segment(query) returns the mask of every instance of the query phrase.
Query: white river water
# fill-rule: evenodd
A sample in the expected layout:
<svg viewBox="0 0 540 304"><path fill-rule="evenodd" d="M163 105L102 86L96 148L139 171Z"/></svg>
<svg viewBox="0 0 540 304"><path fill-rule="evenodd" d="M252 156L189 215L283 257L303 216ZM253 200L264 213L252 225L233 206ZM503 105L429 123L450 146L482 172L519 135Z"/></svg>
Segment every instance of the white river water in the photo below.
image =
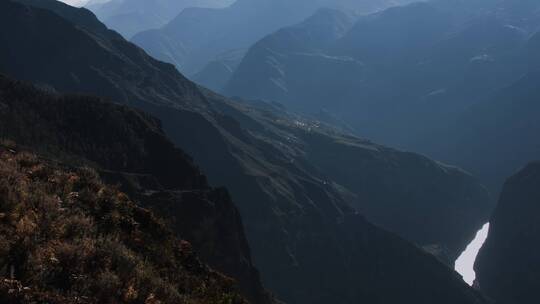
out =
<svg viewBox="0 0 540 304"><path fill-rule="evenodd" d="M463 276L464 281L470 285L473 284L476 276L474 270L474 263L479 252L488 235L489 227L489 222L482 227L482 228L477 234L474 240L469 244L464 252L460 256L456 261L455 266L455 270Z"/></svg>

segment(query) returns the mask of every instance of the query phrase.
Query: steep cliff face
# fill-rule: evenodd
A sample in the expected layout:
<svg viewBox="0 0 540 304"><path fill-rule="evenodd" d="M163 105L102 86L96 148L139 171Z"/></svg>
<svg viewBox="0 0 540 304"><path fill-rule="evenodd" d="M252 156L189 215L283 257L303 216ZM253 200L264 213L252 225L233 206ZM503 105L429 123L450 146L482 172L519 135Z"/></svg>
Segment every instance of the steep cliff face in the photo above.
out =
<svg viewBox="0 0 540 304"><path fill-rule="evenodd" d="M69 167L54 161L49 161L27 152L18 151L18 147L10 144L8 148L0 146L0 264L0 302L5 303L161 303L247 303L237 291L234 281L210 269L198 259L190 243L177 238L150 212L137 206L127 195L103 183L94 171Z"/></svg>
<svg viewBox="0 0 540 304"><path fill-rule="evenodd" d="M348 141L361 141L353 137L344 141L340 133L317 122L272 110L264 111L255 105L229 100L199 88L181 76L170 66L153 60L136 47L124 41L96 34L79 24L66 22L50 12L12 5L12 22L31 24L31 28L19 26L21 36L27 30L55 40L52 32L68 31L91 41L82 51L87 58L72 65L61 64L58 69L43 69L43 59L28 58L38 67L24 65L25 69L16 69L12 54L19 54L18 61L31 54L30 49L41 48L62 62L81 55L71 53L72 39L63 40L63 48L31 35L26 35L33 43L18 40L7 31L0 36L13 38L0 62L7 73L41 83L43 87L64 91L80 90L103 95L122 103L135 105L159 117L165 131L172 141L193 157L207 175L211 184L226 185L241 213L256 265L261 269L265 284L286 301L297 303L356 303L366 300L383 303L394 303L399 299L416 303L484 303L483 299L462 282L454 272L431 256L405 241L370 224L358 214L356 202L379 202L370 191L360 200L354 191L337 181L338 176L324 171L325 164L312 154L320 147L308 134L313 133L339 145L349 146ZM407 205L412 215L423 207L414 199L425 195L433 206L450 203L441 199L439 193L450 193L455 186L445 178L454 173L472 189L456 196L459 206L469 205L468 198L474 198L470 205L483 206L488 198L486 192L476 191L482 187L458 170L443 169L432 161L415 156L410 163L408 153L392 153L376 145L368 145L367 149L384 163L392 163L410 173L427 163L430 174L446 176L441 181L444 192L430 192L431 179L421 178L398 179L381 169L382 178L376 180L374 189L387 192L402 189L388 206ZM136 174L110 174L110 180L129 180L126 191L141 194L137 187L153 181ZM153 197L166 208L170 197L183 201L187 195L166 189ZM218 192L198 194L193 191L190 195L201 201L225 197ZM335 163L336 166L355 166L363 160L370 162L371 158L359 152L354 164ZM218 214L221 207L205 203L196 205ZM476 229L458 235L463 241L472 238ZM443 248L449 241L441 234L436 237ZM87 73L91 76L84 83L74 80ZM223 223L215 219L209 226L221 227ZM93 87L99 80L108 91ZM211 244L201 241L201 248L212 248ZM202 227L203 234L211 237L209 231ZM385 288L397 291L393 293L383 292ZM46 18L42 27L38 18ZM173 219L181 227L183 221ZM99 54L107 54L104 61ZM62 26L50 27L58 22ZM479 226L483 218L477 218Z"/></svg>
<svg viewBox="0 0 540 304"><path fill-rule="evenodd" d="M151 209L168 220L174 231L181 237L190 241L202 260L222 272L237 279L246 298L256 303L270 303L271 299L264 290L260 282L258 273L252 265L249 247L245 238L241 219L227 192L222 189L213 189L208 186L206 179L188 156L173 146L162 133L159 121L141 112L122 106L112 104L91 96L67 96L51 94L0 76L0 138L12 140L23 146L29 147L47 157L80 166L93 166L107 182L120 185L137 203Z"/></svg>
<svg viewBox="0 0 540 304"><path fill-rule="evenodd" d="M482 248L475 264L476 278L476 284L483 292L497 303L520 304L535 303L538 299L538 287L540 283L540 247L538 246L540 239L540 162L535 162L528 165L515 175L509 178L505 184L497 207L490 221L489 235Z"/></svg>
<svg viewBox="0 0 540 304"><path fill-rule="evenodd" d="M485 188L480 185L476 178L458 168L432 161L426 157L412 153L407 153L346 136L330 136L326 133L309 132L300 135L306 143L306 158L336 182L351 190L357 197L352 203L356 210L365 215L370 221L423 247L441 258L451 266L473 237L475 229L479 229L488 217L492 204Z"/></svg>

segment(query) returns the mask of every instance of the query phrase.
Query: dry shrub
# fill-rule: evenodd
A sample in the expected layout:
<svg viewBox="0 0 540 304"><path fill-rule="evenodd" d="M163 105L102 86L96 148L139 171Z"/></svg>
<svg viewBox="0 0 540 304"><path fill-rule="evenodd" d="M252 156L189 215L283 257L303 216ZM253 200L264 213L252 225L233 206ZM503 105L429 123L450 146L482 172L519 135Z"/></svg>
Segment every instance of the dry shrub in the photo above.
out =
<svg viewBox="0 0 540 304"><path fill-rule="evenodd" d="M7 303L97 303L162 303L227 304L244 302L234 287L234 282L210 270L198 260L190 245L175 238L171 231L149 211L136 206L127 195L112 187L103 184L96 172L88 168L71 168L45 161L29 153L16 153L0 148L0 233L0 282L14 269L15 279L12 283L0 285L0 299L11 299ZM19 286L16 293L8 294L10 286Z"/></svg>

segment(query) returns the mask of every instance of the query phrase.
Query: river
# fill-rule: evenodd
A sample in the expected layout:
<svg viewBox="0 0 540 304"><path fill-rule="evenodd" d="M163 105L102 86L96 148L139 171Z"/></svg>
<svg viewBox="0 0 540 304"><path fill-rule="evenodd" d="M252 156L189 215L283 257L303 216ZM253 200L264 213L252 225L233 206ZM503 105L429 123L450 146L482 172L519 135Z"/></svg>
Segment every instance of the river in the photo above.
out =
<svg viewBox="0 0 540 304"><path fill-rule="evenodd" d="M479 252L488 235L489 227L489 223L486 223L478 232L476 236L473 241L469 244L464 252L460 256L456 261L455 266L455 270L463 276L464 281L470 285L474 283L475 278L474 263Z"/></svg>

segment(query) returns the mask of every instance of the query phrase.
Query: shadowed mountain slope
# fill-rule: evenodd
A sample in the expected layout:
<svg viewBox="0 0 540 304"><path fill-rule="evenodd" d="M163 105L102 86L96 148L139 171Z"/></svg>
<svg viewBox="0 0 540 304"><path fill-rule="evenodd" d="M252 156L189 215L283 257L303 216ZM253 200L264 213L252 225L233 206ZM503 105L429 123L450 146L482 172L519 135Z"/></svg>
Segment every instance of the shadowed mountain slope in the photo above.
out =
<svg viewBox="0 0 540 304"><path fill-rule="evenodd" d="M300 167L290 172L306 172L314 177L326 188L335 189L341 198L371 221L420 245L439 250L438 254L451 264L461 252L474 232L469 232L488 218L491 201L485 189L477 183L476 179L459 169L436 162L417 154L404 152L382 146L341 132L318 121L289 113L278 106L269 105L263 102L232 102L222 99L225 103L215 105L226 114L236 119L244 129L253 134L274 150L273 155L283 155L285 162L289 163L286 168ZM458 228L456 221L461 223Z"/></svg>
<svg viewBox="0 0 540 304"><path fill-rule="evenodd" d="M80 30L80 26L63 20L51 13L6 2L13 21L22 23L17 34L33 40L33 44L9 36L11 32L2 30L0 37L12 42L0 59L0 66L7 74L34 81L42 86L62 91L84 91L104 95L119 102L136 106L160 117L165 131L172 141L193 157L207 175L211 184L227 185L242 215L255 263L261 271L265 284L283 300L296 303L356 303L360 301L386 303L394 303L404 300L419 303L484 303L483 299L466 285L452 270L415 246L371 224L358 214L359 206L375 206L385 202L389 210L407 205L407 218L422 217L421 210L457 210L464 208L476 215L463 224L452 228L451 236L441 233L434 237L423 235L428 230L423 222L416 222L417 231L412 241L434 240L439 248L449 248L450 256L457 254L482 224L489 209L489 199L484 189L467 174L417 155L391 150L344 135L315 121L293 116L266 104L258 105L232 101L199 88L181 76L169 65L157 62L136 47L122 40L96 38ZM40 47L43 51L67 62L73 57L70 40L63 39L63 49L49 41L55 37L47 31L68 33L90 42L83 48L87 66L81 60L70 64L59 64L57 69L42 69L38 58L35 69L29 65L21 70L11 65L10 54L19 54L19 61L30 54L30 48ZM328 153L337 153L338 148L353 149L354 163L335 163L340 168L354 167L360 169L343 177L323 169L328 166L315 152L322 146L319 141L332 143ZM349 178L371 181L372 174L374 187L351 189L345 184ZM415 177L413 172L425 165L427 172L425 176ZM409 174L409 178L396 178L391 168ZM362 163L374 165L373 171L362 171ZM31 36L32 31L50 39L43 41ZM84 82L75 81L86 72L89 78ZM107 90L93 88L99 80ZM449 200L444 195L453 191L457 193ZM24 28L23 24L35 24L34 28ZM382 193L395 193L391 198ZM409 234L402 231L393 231L399 234ZM433 187L434 180L441 181ZM425 209L427 203L434 207Z"/></svg>
<svg viewBox="0 0 540 304"><path fill-rule="evenodd" d="M111 104L91 96L65 96L48 93L24 84L0 77L0 138L14 140L22 146L30 148L49 158L79 166L90 166L97 170L105 181L119 185L139 204L151 209L168 220L174 231L181 237L191 242L199 256L213 267L237 279L245 296L255 303L271 303L259 280L258 274L251 262L250 252L238 212L225 190L209 188L205 177L193 164L191 159L166 139L157 120L143 113L122 106Z"/></svg>
<svg viewBox="0 0 540 304"><path fill-rule="evenodd" d="M484 180L491 188L500 189L504 182L504 178L524 166L532 159L536 159L540 152L540 142L535 134L540 131L540 127L537 118L540 113L540 106L538 102L540 95L538 84L540 80L540 62L538 54L540 50L540 34L535 34L529 40L523 52L523 61L527 63L527 72L511 84L492 93L480 102L467 109L454 120L444 126L440 134L446 138L445 142L435 141L435 150L446 159L452 159L466 167ZM459 154L454 151L464 151Z"/></svg>
<svg viewBox="0 0 540 304"><path fill-rule="evenodd" d="M490 228L488 237L482 248L475 264L475 270L477 274L476 285L497 303L520 304L534 303L538 298L538 291L536 287L540 284L540 247L538 246L540 238L539 230L540 216L540 163L536 162L530 164L508 179L504 186L498 205L490 221Z"/></svg>

